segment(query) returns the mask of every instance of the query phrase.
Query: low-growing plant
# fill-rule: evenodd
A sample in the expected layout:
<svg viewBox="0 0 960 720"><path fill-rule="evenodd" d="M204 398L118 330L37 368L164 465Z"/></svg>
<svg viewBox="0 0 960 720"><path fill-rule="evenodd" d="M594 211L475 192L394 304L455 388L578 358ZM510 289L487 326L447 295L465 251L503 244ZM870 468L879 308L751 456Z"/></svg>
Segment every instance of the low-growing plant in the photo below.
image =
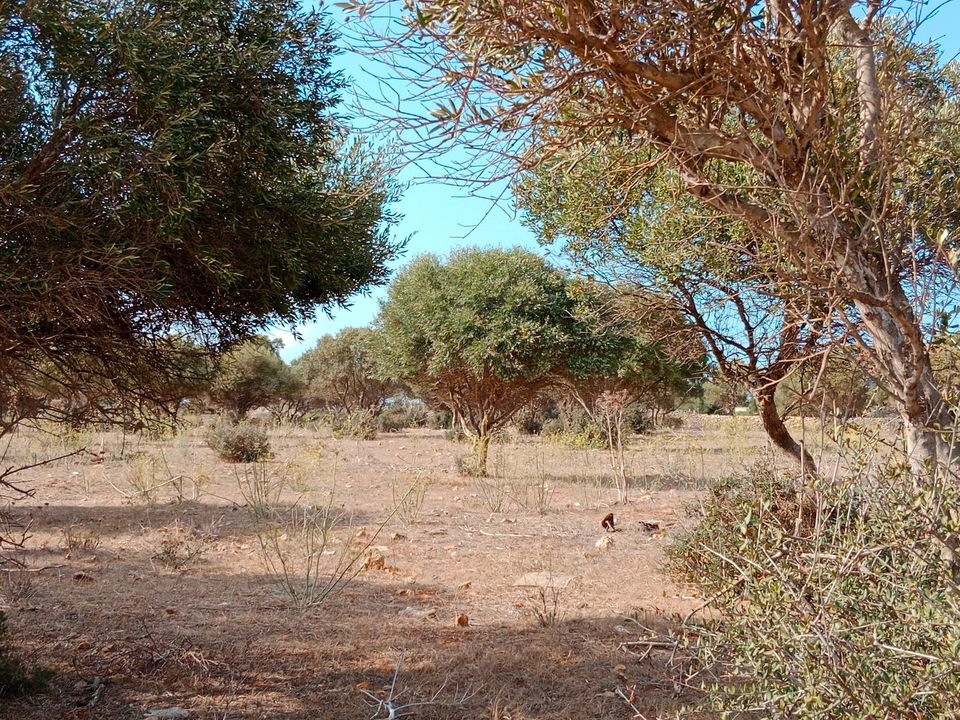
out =
<svg viewBox="0 0 960 720"><path fill-rule="evenodd" d="M37 588L34 582L34 574L31 570L23 561L15 558L10 567L0 568L0 598L8 605L14 605L25 602L35 596L37 592Z"/></svg>
<svg viewBox="0 0 960 720"><path fill-rule="evenodd" d="M266 567L278 586L297 609L302 611L320 604L351 582L363 569L362 560L388 520L392 517L392 513L359 545L344 543L339 551L333 549L333 532L343 515L342 510L334 505L334 495L332 491L322 505L297 504L284 516L258 527L257 533Z"/></svg>
<svg viewBox="0 0 960 720"><path fill-rule="evenodd" d="M537 409L529 408L523 408L515 417L513 422L514 426L520 434L525 435L537 436L543 432L544 426L547 420L543 412Z"/></svg>
<svg viewBox="0 0 960 720"><path fill-rule="evenodd" d="M549 432L545 429L543 434L560 446L573 449L606 449L607 441L603 434L602 428L598 426L594 428L587 428L580 430L570 430L559 428Z"/></svg>
<svg viewBox="0 0 960 720"><path fill-rule="evenodd" d="M455 465L457 474L463 477L479 477L481 473L474 454L469 453L455 457Z"/></svg>
<svg viewBox="0 0 960 720"><path fill-rule="evenodd" d="M414 524L419 518L430 482L430 477L418 474L412 480L408 477L399 478L394 476L391 481L391 487L394 507L398 516L407 524Z"/></svg>
<svg viewBox="0 0 960 720"><path fill-rule="evenodd" d="M259 424L248 422L243 422L238 424L220 423L214 425L208 432L206 437L208 446L216 452L220 458L228 462L241 463L250 463L259 461L270 457L270 443L266 429Z"/></svg>
<svg viewBox="0 0 960 720"><path fill-rule="evenodd" d="M469 438L458 423L444 431L444 439L453 442L464 442Z"/></svg>
<svg viewBox="0 0 960 720"><path fill-rule="evenodd" d="M262 520L273 515L286 484L284 475L280 473L272 473L268 465L262 461L243 466L242 471L237 472L239 491L248 509L256 520Z"/></svg>
<svg viewBox="0 0 960 720"><path fill-rule="evenodd" d="M434 412L422 402L410 401L399 401L387 405L376 418L377 429L381 432L396 432L404 429L429 427L437 423Z"/></svg>
<svg viewBox="0 0 960 720"><path fill-rule="evenodd" d="M162 482L159 478L154 457L139 455L132 459L127 469L125 479L130 491L124 493L128 501L137 501L151 504L157 501L157 494Z"/></svg>
<svg viewBox="0 0 960 720"><path fill-rule="evenodd" d="M68 552L78 551L87 552L92 552L98 549L101 543L101 535L99 532L86 529L82 524L71 524L63 529L62 536L61 547Z"/></svg>
<svg viewBox="0 0 960 720"><path fill-rule="evenodd" d="M766 467L756 467L747 477L727 479L714 487L697 512L699 523L680 537L669 552L671 569L677 577L700 588L714 610L707 619L690 621L684 637L695 662L694 677L707 678L704 708L736 716L818 719L876 717L951 718L960 706L960 602L955 551L960 530L960 491L952 477L913 477L904 462L890 462L877 470L804 484Z"/></svg>
<svg viewBox="0 0 960 720"><path fill-rule="evenodd" d="M540 586L528 591L525 607L541 627L551 627L556 625L563 619L564 615L562 600L562 589L556 586Z"/></svg>
<svg viewBox="0 0 960 720"><path fill-rule="evenodd" d="M486 510L492 513L500 512L507 496L507 490L505 482L501 478L486 476L476 476L474 486L480 499L481 503Z"/></svg>
<svg viewBox="0 0 960 720"><path fill-rule="evenodd" d="M555 489L549 482L544 466L543 455L538 455L536 459L534 480L530 481L518 480L510 483L509 496L519 507L528 510L536 510L541 516L547 512L551 504Z"/></svg>
<svg viewBox="0 0 960 720"><path fill-rule="evenodd" d="M162 539L156 552L151 555L151 561L171 570L178 571L185 569L201 556L205 549L205 544L201 538L197 538L188 533L176 531Z"/></svg>
<svg viewBox="0 0 960 720"><path fill-rule="evenodd" d="M44 690L54 675L52 671L37 667L30 667L11 653L8 644L9 643L6 614L0 610L0 698L34 694Z"/></svg>

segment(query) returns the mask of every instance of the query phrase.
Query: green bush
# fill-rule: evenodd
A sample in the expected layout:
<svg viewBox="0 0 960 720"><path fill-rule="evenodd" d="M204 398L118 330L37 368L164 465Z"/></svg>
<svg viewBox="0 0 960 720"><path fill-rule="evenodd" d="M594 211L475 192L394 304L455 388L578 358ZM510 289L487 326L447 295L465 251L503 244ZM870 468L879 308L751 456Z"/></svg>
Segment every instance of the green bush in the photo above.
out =
<svg viewBox="0 0 960 720"><path fill-rule="evenodd" d="M555 418L545 417L540 434L554 442L563 446L578 449L604 449L608 447L608 440L606 432L600 423L596 421L578 405L568 405L560 410Z"/></svg>
<svg viewBox="0 0 960 720"><path fill-rule="evenodd" d="M960 707L960 604L955 562L948 561L941 538L951 541L960 534L960 492L954 482L916 482L900 464L868 476L864 473L818 483L800 492L798 480L779 476L769 469L756 469L748 477L727 480L717 485L700 506L699 524L682 536L669 551L671 569L678 578L700 587L718 612L685 629L697 678L714 677L705 688L705 708L738 716L817 719L838 718L953 718Z"/></svg>
<svg viewBox="0 0 960 720"><path fill-rule="evenodd" d="M406 429L430 427L437 424L436 413L422 403L416 402L395 402L384 408L376 418L376 427L381 432L395 432Z"/></svg>
<svg viewBox="0 0 960 720"><path fill-rule="evenodd" d="M683 427L684 421L682 417L677 415L667 415L662 418L660 425L661 427L672 430L677 430Z"/></svg>
<svg viewBox="0 0 960 720"><path fill-rule="evenodd" d="M347 438L365 440L371 440L376 438L378 429L376 416L372 410L366 409L360 409L349 412L336 413L326 418L334 438Z"/></svg>
<svg viewBox="0 0 960 720"><path fill-rule="evenodd" d="M37 693L45 689L53 675L52 671L36 667L32 668L27 667L22 661L12 656L7 645L7 638L6 615L0 610L0 698L19 696Z"/></svg>
<svg viewBox="0 0 960 720"><path fill-rule="evenodd" d="M626 424L630 432L640 435L649 433L654 430L655 424L648 411L637 405L633 405L627 410Z"/></svg>
<svg viewBox="0 0 960 720"><path fill-rule="evenodd" d="M432 412L427 425L428 428L436 430L442 430L449 429L452 424L453 417L452 413L449 409L444 407Z"/></svg>
<svg viewBox="0 0 960 720"><path fill-rule="evenodd" d="M248 463L264 459L270 456L270 445L266 429L257 424L246 422L238 424L220 423L214 426L207 432L207 445L216 452L220 458L229 462Z"/></svg>

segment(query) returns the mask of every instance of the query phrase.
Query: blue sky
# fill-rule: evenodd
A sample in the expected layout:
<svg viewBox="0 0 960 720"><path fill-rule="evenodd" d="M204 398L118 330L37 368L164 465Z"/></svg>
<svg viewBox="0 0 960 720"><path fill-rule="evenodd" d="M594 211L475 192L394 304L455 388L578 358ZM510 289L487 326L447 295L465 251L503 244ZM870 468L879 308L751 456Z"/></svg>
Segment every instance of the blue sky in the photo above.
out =
<svg viewBox="0 0 960 720"><path fill-rule="evenodd" d="M507 196L497 207L488 199L466 195L464 190L436 181L426 182L414 166L404 168L397 180L406 186L400 201L392 208L403 217L395 229L395 238L409 238L405 252L392 266L396 269L420 253L429 252L445 254L460 246L503 247L523 246L541 252L533 236L513 213ZM380 299L385 296L386 288L380 287L354 297L346 309L333 308L328 315L322 311L318 312L316 321L296 328L302 339L299 343L286 329L276 329L270 333L285 342L281 354L287 361L292 360L314 345L319 337L328 333L335 333L344 327L368 325L377 314ZM960 53L960 0L952 0L938 10L935 17L925 25L926 34L938 39L946 57ZM335 62L353 82L367 82L361 66L367 61L345 48ZM342 28L342 13L337 7L330 7L331 18ZM364 121L358 117L356 124L360 128Z"/></svg>

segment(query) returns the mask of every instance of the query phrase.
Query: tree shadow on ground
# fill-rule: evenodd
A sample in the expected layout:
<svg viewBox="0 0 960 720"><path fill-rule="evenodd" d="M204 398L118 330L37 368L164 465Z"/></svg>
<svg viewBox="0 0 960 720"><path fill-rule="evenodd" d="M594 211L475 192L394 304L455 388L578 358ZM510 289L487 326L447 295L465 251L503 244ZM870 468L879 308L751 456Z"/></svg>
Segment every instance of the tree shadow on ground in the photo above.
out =
<svg viewBox="0 0 960 720"><path fill-rule="evenodd" d="M58 672L47 694L10 703L2 717L24 720L63 718L117 720L140 717L155 707L185 707L193 718L297 720L372 718L376 708L368 694L387 699L397 666L401 662L393 697L398 704L431 701L412 716L425 719L500 718L549 720L564 718L626 718L634 715L617 691L632 697L637 710L652 716L678 707L674 689L678 671L665 651L638 658L619 646L634 637L633 626L616 616L588 616L539 627L532 615L518 615L493 624L458 626L456 590L413 582L400 589L365 573L320 606L299 613L277 594L271 578L261 574L205 574L173 576L70 594L44 592L11 616L13 648L20 654ZM650 616L643 623L660 633L670 630L671 620ZM92 679L101 677L107 684L92 709Z"/></svg>

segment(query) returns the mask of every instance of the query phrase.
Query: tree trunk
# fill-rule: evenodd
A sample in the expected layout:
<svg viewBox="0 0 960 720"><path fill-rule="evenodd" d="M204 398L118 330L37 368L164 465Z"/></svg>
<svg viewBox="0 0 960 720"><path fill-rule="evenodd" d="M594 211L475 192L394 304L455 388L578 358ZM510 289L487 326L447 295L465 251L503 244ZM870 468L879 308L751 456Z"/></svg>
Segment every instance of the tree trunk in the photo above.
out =
<svg viewBox="0 0 960 720"><path fill-rule="evenodd" d="M857 306L872 340L877 359L889 388L895 395L904 429L904 434L909 462L915 471L927 471L939 465L949 465L953 460L951 448L944 436L954 422L933 374L928 349L923 341L915 315L901 287L895 286L890 294L889 309L858 302Z"/></svg>
<svg viewBox="0 0 960 720"><path fill-rule="evenodd" d="M478 435L474 442L474 457L476 464L476 471L478 476L485 477L487 474L487 466L490 440L490 436L487 431L482 434Z"/></svg>
<svg viewBox="0 0 960 720"><path fill-rule="evenodd" d="M817 473L817 466L811 455L803 446L794 439L780 416L775 400L776 384L768 384L763 387L752 391L755 399L762 424L768 436L774 444L797 462L804 477L815 477Z"/></svg>

